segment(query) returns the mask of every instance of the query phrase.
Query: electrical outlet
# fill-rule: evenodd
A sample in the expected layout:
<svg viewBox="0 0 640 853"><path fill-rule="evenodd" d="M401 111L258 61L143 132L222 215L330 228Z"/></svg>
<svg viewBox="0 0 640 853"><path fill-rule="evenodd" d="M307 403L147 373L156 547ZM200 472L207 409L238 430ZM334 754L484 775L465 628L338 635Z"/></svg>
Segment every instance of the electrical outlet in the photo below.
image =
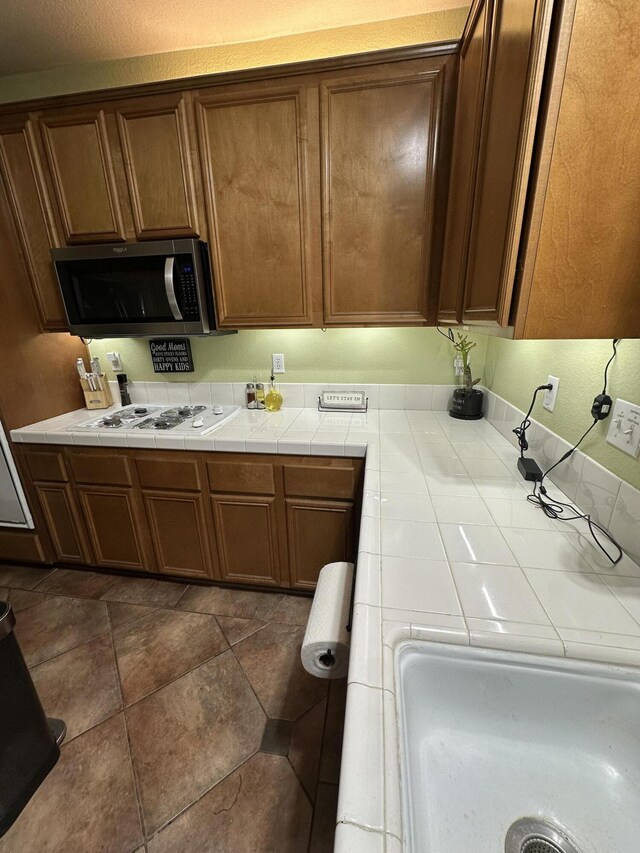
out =
<svg viewBox="0 0 640 853"><path fill-rule="evenodd" d="M607 436L607 442L635 458L640 454L640 405L635 405L617 398L614 405Z"/></svg>
<svg viewBox="0 0 640 853"><path fill-rule="evenodd" d="M285 373L284 355L281 353L273 353L272 356L272 369L274 374L280 374Z"/></svg>
<svg viewBox="0 0 640 853"><path fill-rule="evenodd" d="M117 352L107 352L106 356L111 368L115 372L122 372L122 364L120 354Z"/></svg>
<svg viewBox="0 0 640 853"><path fill-rule="evenodd" d="M551 390L546 390L543 399L543 406L547 411L553 412L558 391L559 382L559 378L549 375L547 379L547 383L553 386Z"/></svg>

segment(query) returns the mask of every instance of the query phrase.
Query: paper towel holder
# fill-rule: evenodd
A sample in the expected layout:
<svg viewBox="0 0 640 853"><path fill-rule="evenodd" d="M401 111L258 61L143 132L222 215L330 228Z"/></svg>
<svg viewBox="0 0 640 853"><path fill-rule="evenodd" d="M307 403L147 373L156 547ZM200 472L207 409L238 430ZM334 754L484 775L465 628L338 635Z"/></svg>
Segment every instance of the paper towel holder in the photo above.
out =
<svg viewBox="0 0 640 853"><path fill-rule="evenodd" d="M327 649L327 652L319 657L319 662L328 669L334 666L336 662L336 660L331 650L332 649Z"/></svg>
<svg viewBox="0 0 640 853"><path fill-rule="evenodd" d="M355 585L357 566L357 564L354 560L354 566L353 571L349 610L348 623L345 628L348 633L351 633L352 629L353 615L355 600Z"/></svg>

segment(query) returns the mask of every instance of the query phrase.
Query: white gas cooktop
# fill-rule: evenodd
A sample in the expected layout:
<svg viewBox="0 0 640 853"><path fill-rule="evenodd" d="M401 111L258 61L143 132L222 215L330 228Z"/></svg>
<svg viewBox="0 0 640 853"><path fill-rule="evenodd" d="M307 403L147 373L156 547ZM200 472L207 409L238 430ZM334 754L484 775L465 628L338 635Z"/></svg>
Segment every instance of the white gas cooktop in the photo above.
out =
<svg viewBox="0 0 640 853"><path fill-rule="evenodd" d="M68 428L73 431L82 430L105 432L112 431L142 432L169 431L173 434L204 434L221 425L239 411L240 406L204 405L186 405L165 406L146 404L140 404L109 411L99 417Z"/></svg>

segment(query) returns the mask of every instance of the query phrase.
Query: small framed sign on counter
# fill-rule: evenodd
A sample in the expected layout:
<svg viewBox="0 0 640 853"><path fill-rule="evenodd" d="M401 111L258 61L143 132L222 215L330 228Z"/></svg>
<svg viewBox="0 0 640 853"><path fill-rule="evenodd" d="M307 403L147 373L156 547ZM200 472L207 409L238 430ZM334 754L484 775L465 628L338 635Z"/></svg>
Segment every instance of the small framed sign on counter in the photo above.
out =
<svg viewBox="0 0 640 853"><path fill-rule="evenodd" d="M150 349L154 373L183 373L194 372L194 366L189 338L165 338L149 340Z"/></svg>
<svg viewBox="0 0 640 853"><path fill-rule="evenodd" d="M368 409L368 399L364 390L362 391L322 391L318 399L318 410L326 412L329 411L339 411L366 412Z"/></svg>

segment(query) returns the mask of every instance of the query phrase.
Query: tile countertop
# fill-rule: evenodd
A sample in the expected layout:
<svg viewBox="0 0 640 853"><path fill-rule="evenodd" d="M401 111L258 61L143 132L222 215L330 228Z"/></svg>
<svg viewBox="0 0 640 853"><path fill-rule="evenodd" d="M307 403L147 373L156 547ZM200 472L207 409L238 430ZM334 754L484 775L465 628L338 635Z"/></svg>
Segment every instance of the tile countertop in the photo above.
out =
<svg viewBox="0 0 640 853"><path fill-rule="evenodd" d="M340 853L399 853L403 839L395 695L394 648L405 639L415 638L640 666L640 567L627 556L614 567L592 543L584 522L554 522L526 500L528 489L516 470L517 450L486 421L464 422L451 420L446 412L374 410L365 414L321 413L311 409L291 408L274 413L241 410L236 417L207 436L135 435L125 432L102 434L75 432L68 428L99 413L75 412L11 432L13 441L294 454L367 456L357 571L347 707L335 849ZM563 500L563 493L553 485L549 494Z"/></svg>

